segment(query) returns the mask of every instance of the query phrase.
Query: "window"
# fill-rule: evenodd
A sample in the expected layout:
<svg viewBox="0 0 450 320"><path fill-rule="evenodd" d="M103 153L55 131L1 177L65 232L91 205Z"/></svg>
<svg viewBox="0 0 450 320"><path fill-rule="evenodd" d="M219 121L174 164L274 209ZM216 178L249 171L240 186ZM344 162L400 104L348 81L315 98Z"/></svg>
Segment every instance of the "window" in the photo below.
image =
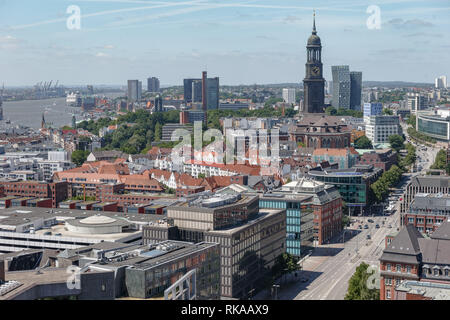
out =
<svg viewBox="0 0 450 320"><path fill-rule="evenodd" d="M407 268L407 273L411 273L411 266L408 265Z"/></svg>
<svg viewBox="0 0 450 320"><path fill-rule="evenodd" d="M392 286L392 279L390 278L386 278L385 280L385 284L390 286L391 284Z"/></svg>
<svg viewBox="0 0 450 320"><path fill-rule="evenodd" d="M391 264L387 263L389 264L386 264L386 269L387 271L391 271Z"/></svg>
<svg viewBox="0 0 450 320"><path fill-rule="evenodd" d="M391 292L392 291L388 290L386 292L386 299L390 300L391 298Z"/></svg>
<svg viewBox="0 0 450 320"><path fill-rule="evenodd" d="M401 266L402 265L398 264L396 266L396 272L401 272Z"/></svg>

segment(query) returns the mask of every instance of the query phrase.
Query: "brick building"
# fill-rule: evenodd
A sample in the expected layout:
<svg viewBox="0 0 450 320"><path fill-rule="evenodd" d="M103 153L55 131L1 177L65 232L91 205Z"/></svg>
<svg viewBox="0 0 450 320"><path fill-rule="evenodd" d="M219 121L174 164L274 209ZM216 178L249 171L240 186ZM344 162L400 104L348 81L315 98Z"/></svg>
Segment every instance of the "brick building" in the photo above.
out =
<svg viewBox="0 0 450 320"><path fill-rule="evenodd" d="M117 210L122 212L127 207L133 205L145 205L150 204L153 200L160 199L174 199L175 195L160 193L138 193L130 192L126 191L125 184L123 183L112 183L106 184L96 184L95 195L97 201L104 202L113 202L117 203Z"/></svg>
<svg viewBox="0 0 450 320"><path fill-rule="evenodd" d="M390 169L392 165L397 164L397 153L391 149L383 149L379 150L374 150L367 152L365 152L361 155L358 163L364 165L372 165L377 168L381 168L384 172Z"/></svg>
<svg viewBox="0 0 450 320"><path fill-rule="evenodd" d="M343 148L350 147L351 135L351 128L341 120L341 117L336 116L314 115L307 115L298 123L296 125L289 128L289 140L302 143L304 147L315 148Z"/></svg>
<svg viewBox="0 0 450 320"><path fill-rule="evenodd" d="M415 226L419 231L429 233L435 231L443 221L447 220L450 215L450 195L439 194L417 193L411 203L407 212L401 216L401 221L402 225L411 224Z"/></svg>
<svg viewBox="0 0 450 320"><path fill-rule="evenodd" d="M39 198L49 198L52 200L51 205L53 208L57 208L59 203L67 199L68 195L68 182L59 182L47 183L35 181L0 181L0 185L4 190L4 194L8 196L34 197Z"/></svg>
<svg viewBox="0 0 450 320"><path fill-rule="evenodd" d="M410 182L407 186L404 196L401 201L400 210L401 214L406 213L409 209L409 207L414 198L417 193L435 193L450 194L450 176L437 176L425 175L423 176L416 176L412 178Z"/></svg>
<svg viewBox="0 0 450 320"><path fill-rule="evenodd" d="M404 291L403 286L409 281L425 283L435 283L450 284L450 222L445 220L436 231L426 238L411 224L406 225L400 231L390 242L384 250L380 260L380 300L395 300L408 298L403 294L398 293Z"/></svg>

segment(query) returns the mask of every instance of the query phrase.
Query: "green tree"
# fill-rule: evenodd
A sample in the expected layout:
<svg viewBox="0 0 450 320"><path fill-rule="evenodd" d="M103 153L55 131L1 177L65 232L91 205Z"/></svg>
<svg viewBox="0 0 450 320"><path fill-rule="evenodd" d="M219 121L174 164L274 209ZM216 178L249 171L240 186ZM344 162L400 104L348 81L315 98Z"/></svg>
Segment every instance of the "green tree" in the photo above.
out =
<svg viewBox="0 0 450 320"><path fill-rule="evenodd" d="M91 153L87 150L74 150L76 151L72 152L71 158L73 163L74 163L78 166L82 165L86 160L88 156Z"/></svg>
<svg viewBox="0 0 450 320"><path fill-rule="evenodd" d="M326 114L331 116L336 115L337 111L334 107L330 106L326 108L325 111Z"/></svg>
<svg viewBox="0 0 450 320"><path fill-rule="evenodd" d="M284 253L277 257L277 258L271 270L272 276L275 279L287 273L294 271L298 269L298 258L297 258L292 255L288 253Z"/></svg>
<svg viewBox="0 0 450 320"><path fill-rule="evenodd" d="M445 170L447 167L447 154L446 150L442 149L437 153L435 160L435 161L430 168L433 169L440 169Z"/></svg>
<svg viewBox="0 0 450 320"><path fill-rule="evenodd" d="M396 150L398 152L402 149L404 148L404 139L401 135L395 134L394 135L390 135L388 138L390 144L392 148Z"/></svg>
<svg viewBox="0 0 450 320"><path fill-rule="evenodd" d="M393 111L392 110L387 108L383 108L382 113L385 115L393 115Z"/></svg>
<svg viewBox="0 0 450 320"><path fill-rule="evenodd" d="M157 142L159 142L161 138L162 132L162 127L160 123L158 123L160 122L156 123L155 127L154 140Z"/></svg>
<svg viewBox="0 0 450 320"><path fill-rule="evenodd" d="M373 147L371 141L364 135L356 139L354 144L356 149L372 149Z"/></svg>
<svg viewBox="0 0 450 320"><path fill-rule="evenodd" d="M363 262L356 268L355 272L352 276L349 281L348 291L347 292L344 299L347 300L379 300L380 293L379 289L369 289L368 284L371 279L369 279L375 271L370 272L369 274L368 269L369 265Z"/></svg>

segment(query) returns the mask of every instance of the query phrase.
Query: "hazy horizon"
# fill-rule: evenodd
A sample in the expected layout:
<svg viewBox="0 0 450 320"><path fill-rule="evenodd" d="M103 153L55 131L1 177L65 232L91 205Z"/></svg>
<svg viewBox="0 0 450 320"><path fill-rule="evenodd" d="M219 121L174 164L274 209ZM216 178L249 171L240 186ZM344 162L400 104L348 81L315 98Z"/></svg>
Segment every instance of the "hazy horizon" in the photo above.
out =
<svg viewBox="0 0 450 320"><path fill-rule="evenodd" d="M8 86L31 86L41 81L59 80L59 84L78 83L117 86L125 85L128 79L144 80L154 75L166 86L182 85L183 78L201 77L201 71L206 69L211 77L219 76L223 85L290 83L301 83L304 77L306 56L306 43L312 28L312 11L316 9L316 27L322 42L322 55L325 79L331 80L331 65L349 65L351 71L363 71L363 79L385 79L369 81L398 81L424 83L433 83L435 78L441 75L450 75L448 52L450 48L449 20L450 6L448 0L380 0L375 3L364 0L322 1L268 0L160 0L64 0L22 1L2 0L0 6L0 82ZM66 12L71 5L79 6L81 17L80 29L69 29L66 23L71 14ZM380 29L369 28L366 23L371 14L366 11L372 4L380 8Z"/></svg>

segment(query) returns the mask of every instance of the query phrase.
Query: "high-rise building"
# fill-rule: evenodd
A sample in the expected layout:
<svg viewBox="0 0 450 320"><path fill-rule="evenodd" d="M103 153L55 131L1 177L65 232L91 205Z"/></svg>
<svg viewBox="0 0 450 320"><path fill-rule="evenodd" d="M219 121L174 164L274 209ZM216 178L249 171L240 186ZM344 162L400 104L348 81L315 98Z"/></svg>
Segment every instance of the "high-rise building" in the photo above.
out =
<svg viewBox="0 0 450 320"><path fill-rule="evenodd" d="M138 101L141 99L142 89L142 82L138 80L128 80L128 101L133 102Z"/></svg>
<svg viewBox="0 0 450 320"><path fill-rule="evenodd" d="M411 114L416 114L418 110L419 111L425 109L427 104L426 97L418 93L408 93L408 98L407 96L408 102L408 109L410 109Z"/></svg>
<svg viewBox="0 0 450 320"><path fill-rule="evenodd" d="M211 78L207 78L207 72L203 71L201 79L193 79L195 78L184 79L184 99L186 103L201 103L201 109L205 111L209 109L218 109L219 105L219 77Z"/></svg>
<svg viewBox="0 0 450 320"><path fill-rule="evenodd" d="M94 90L92 85L87 85L87 93L88 95L92 95L94 94Z"/></svg>
<svg viewBox="0 0 450 320"><path fill-rule="evenodd" d="M362 72L358 72L354 71L350 72L348 65L343 65L341 66L332 66L333 88L333 93L332 106L337 109L341 108L361 111L362 82Z"/></svg>
<svg viewBox="0 0 450 320"><path fill-rule="evenodd" d="M364 120L367 124L369 121L370 116L381 115L382 113L382 103L364 103L364 107L363 112Z"/></svg>
<svg viewBox="0 0 450 320"><path fill-rule="evenodd" d="M147 91L150 92L159 92L160 90L160 82L158 78L154 77L149 77L147 80Z"/></svg>
<svg viewBox="0 0 450 320"><path fill-rule="evenodd" d="M284 88L282 91L283 100L287 103L290 104L295 104L296 97L296 93L294 88Z"/></svg>
<svg viewBox="0 0 450 320"><path fill-rule="evenodd" d="M218 109L219 107L219 79L220 78L217 77L213 78L207 78L206 84L207 100L207 108L208 110L213 109Z"/></svg>
<svg viewBox="0 0 450 320"><path fill-rule="evenodd" d="M201 80L199 79L195 79L189 78L183 80L184 88L184 99L185 103L191 103L192 101L192 85L193 81L197 80Z"/></svg>
<svg viewBox="0 0 450 320"><path fill-rule="evenodd" d="M204 71L202 73L202 110L205 111L207 110L207 73L208 72Z"/></svg>
<svg viewBox="0 0 450 320"><path fill-rule="evenodd" d="M350 109L360 111L361 109L362 84L362 72L353 71L351 72L350 73Z"/></svg>
<svg viewBox="0 0 450 320"><path fill-rule="evenodd" d="M435 79L435 88L439 89L443 89L447 88L447 77L445 76L440 76Z"/></svg>
<svg viewBox="0 0 450 320"><path fill-rule="evenodd" d="M332 95L333 91L333 81L326 81L326 94L328 95Z"/></svg>
<svg viewBox="0 0 450 320"><path fill-rule="evenodd" d="M156 112L162 112L163 110L163 101L161 96L159 95L158 94L155 98L154 102L155 108L154 108Z"/></svg>
<svg viewBox="0 0 450 320"><path fill-rule="evenodd" d="M351 95L350 92L351 84L349 66L345 65L341 66L332 66L333 90L332 106L337 109L350 109L350 99Z"/></svg>
<svg viewBox="0 0 450 320"><path fill-rule="evenodd" d="M307 61L305 67L305 77L303 81L304 89L304 99L305 105L304 110L308 113L323 113L324 103L324 89L325 81L323 77L323 65L321 61L321 42L320 38L317 34L315 23L315 14L314 12L313 21L313 29L312 34L309 38L307 44Z"/></svg>
<svg viewBox="0 0 450 320"><path fill-rule="evenodd" d="M192 83L192 91L191 95L192 99L192 102L202 102L202 81L200 80L193 80Z"/></svg>

